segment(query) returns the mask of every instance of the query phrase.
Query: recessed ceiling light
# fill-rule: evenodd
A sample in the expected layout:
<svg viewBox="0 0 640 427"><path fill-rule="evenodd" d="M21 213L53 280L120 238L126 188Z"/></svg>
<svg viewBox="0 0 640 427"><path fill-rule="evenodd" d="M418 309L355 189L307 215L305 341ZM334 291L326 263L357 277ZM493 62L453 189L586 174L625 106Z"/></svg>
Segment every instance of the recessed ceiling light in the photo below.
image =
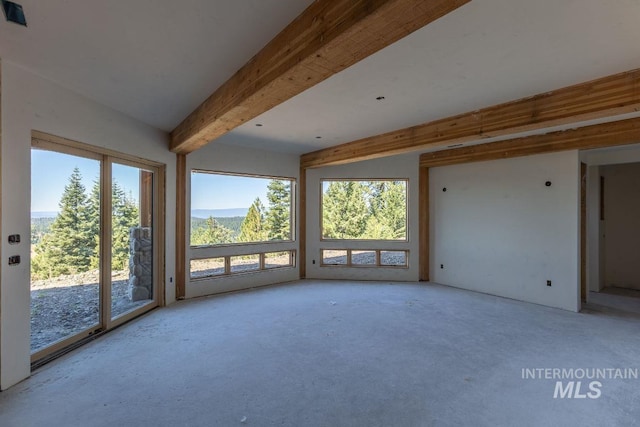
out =
<svg viewBox="0 0 640 427"><path fill-rule="evenodd" d="M16 23L23 26L27 26L26 20L22 6L18 4L11 1L5 0L1 0L4 13L7 21Z"/></svg>
<svg viewBox="0 0 640 427"><path fill-rule="evenodd" d="M264 125L260 123L258 123L254 125L257 127L261 127Z"/></svg>
<svg viewBox="0 0 640 427"><path fill-rule="evenodd" d="M322 139L322 136L317 136L314 138L318 139Z"/></svg>
<svg viewBox="0 0 640 427"><path fill-rule="evenodd" d="M375 98L377 99L376 100L380 101L385 99L385 97L383 96L379 96Z"/></svg>

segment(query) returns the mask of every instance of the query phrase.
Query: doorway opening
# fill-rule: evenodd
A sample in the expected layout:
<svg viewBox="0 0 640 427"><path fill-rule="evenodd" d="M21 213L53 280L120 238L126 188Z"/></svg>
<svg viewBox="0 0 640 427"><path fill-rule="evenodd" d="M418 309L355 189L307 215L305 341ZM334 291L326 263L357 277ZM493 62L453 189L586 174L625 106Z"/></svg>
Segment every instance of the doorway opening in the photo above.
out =
<svg viewBox="0 0 640 427"><path fill-rule="evenodd" d="M161 165L109 152L105 152L86 145L34 132L31 154L31 361L39 361L99 332L107 331L161 304L163 253L161 214L163 196L160 183L164 181L164 170Z"/></svg>
<svg viewBox="0 0 640 427"><path fill-rule="evenodd" d="M586 185L586 214L583 222L585 226L582 234L586 241L583 254L587 306L620 310L628 312L640 313L640 251L637 246L640 239L640 149L633 145L605 150L594 150L583 153L583 157L588 163L585 179Z"/></svg>

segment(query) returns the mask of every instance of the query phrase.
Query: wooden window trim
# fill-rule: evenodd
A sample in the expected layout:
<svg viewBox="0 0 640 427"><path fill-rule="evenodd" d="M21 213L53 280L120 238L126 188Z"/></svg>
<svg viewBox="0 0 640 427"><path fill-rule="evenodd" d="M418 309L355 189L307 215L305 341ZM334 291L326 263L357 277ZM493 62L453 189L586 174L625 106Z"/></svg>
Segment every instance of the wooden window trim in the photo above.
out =
<svg viewBox="0 0 640 427"><path fill-rule="evenodd" d="M396 269L409 269L409 257L410 251L407 249L373 249L351 248L347 249L341 248L322 248L320 251L320 267L354 268L381 268L385 269L389 268ZM381 252L405 252L405 265L387 265L381 263ZM346 264L333 264L324 262L324 251L346 251ZM360 252L374 252L376 261L374 264L354 264L352 261L353 251Z"/></svg>
<svg viewBox="0 0 640 427"><path fill-rule="evenodd" d="M276 180L283 180L290 181L290 231L291 239L287 240L272 241L242 242L218 244L196 245L191 245L191 217L189 213L188 217L188 233L189 239L187 246L192 249L218 248L244 246L272 244L272 245L292 243L296 242L296 205L297 179L294 177L274 176L270 175L246 174L194 168L190 170L189 176L195 173L253 178ZM190 187L189 192L192 191Z"/></svg>
<svg viewBox="0 0 640 427"><path fill-rule="evenodd" d="M165 172L166 168L164 164L104 148L34 130L31 133L31 149L35 149L71 155L100 161L100 177L103 187L101 191L101 218L102 226L100 232L100 273L101 303L99 319L100 324L82 331L31 354L31 363L35 362L91 335L102 330L109 330L155 307L165 305L165 203ZM151 171L154 175L153 196L155 202L154 217L156 224L153 228L154 249L153 253L154 273L154 281L153 298L149 303L135 309L115 319L111 319L111 287L109 286L111 278L111 255L106 242L110 241L112 232L111 223L111 212L108 208L111 202L111 168L112 164L121 164Z"/></svg>
<svg viewBox="0 0 640 427"><path fill-rule="evenodd" d="M322 242L382 242L386 243L390 242L407 243L409 242L410 231L409 218L409 207L410 203L409 198L409 192L410 178L320 178L319 204L320 240ZM328 182L371 182L373 181L384 181L395 182L400 181L405 182L405 239L392 240L390 239L347 239L325 238L323 231L323 183Z"/></svg>
<svg viewBox="0 0 640 427"><path fill-rule="evenodd" d="M284 249L286 250L269 251L257 252L244 254L224 255L209 257L196 258L192 257L189 261L201 260L215 258L224 258L225 268L224 273L197 277L193 277L191 274L191 267L189 267L189 282L198 282L245 275L262 273L275 270L291 269L296 267L296 250L290 249ZM259 255L259 268L247 271L231 272L231 258L244 256L247 255ZM269 253L276 253L279 252L288 252L289 264L275 267L266 267L265 262L265 255Z"/></svg>

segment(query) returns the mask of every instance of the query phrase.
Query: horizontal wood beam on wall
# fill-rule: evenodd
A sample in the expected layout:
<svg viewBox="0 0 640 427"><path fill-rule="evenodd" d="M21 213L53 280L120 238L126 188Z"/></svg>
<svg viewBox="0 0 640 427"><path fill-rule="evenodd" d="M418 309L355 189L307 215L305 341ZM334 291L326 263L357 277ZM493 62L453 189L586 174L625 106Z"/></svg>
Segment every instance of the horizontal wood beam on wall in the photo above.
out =
<svg viewBox="0 0 640 427"><path fill-rule="evenodd" d="M510 158L538 154L578 149L591 149L640 143L640 118L624 120L588 126L580 128L512 139L496 142L427 153L420 155L420 167L434 167L473 162Z"/></svg>
<svg viewBox="0 0 640 427"><path fill-rule="evenodd" d="M521 132L544 129L552 126L572 124L587 120L609 117L640 110L640 68L530 97L490 107L367 138L312 152L301 156L301 165L306 168L317 167L348 163L461 143L514 134Z"/></svg>
<svg viewBox="0 0 640 427"><path fill-rule="evenodd" d="M471 0L316 0L235 74L198 107L172 132L170 147L172 151L184 154L191 152L283 102L445 15Z"/></svg>

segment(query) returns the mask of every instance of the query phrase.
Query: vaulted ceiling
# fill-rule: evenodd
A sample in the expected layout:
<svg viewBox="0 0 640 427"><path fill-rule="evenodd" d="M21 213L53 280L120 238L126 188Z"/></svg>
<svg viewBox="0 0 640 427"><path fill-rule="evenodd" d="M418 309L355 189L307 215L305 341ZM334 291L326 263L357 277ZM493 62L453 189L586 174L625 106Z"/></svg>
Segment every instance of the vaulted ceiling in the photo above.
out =
<svg viewBox="0 0 640 427"><path fill-rule="evenodd" d="M222 136L220 142L299 154L513 100L640 67L640 0L473 0L467 4ZM0 58L19 65L61 85L158 128L169 132L312 2L308 0L134 0L119 8L117 2L91 0L21 0L30 26L26 28L0 21Z"/></svg>

